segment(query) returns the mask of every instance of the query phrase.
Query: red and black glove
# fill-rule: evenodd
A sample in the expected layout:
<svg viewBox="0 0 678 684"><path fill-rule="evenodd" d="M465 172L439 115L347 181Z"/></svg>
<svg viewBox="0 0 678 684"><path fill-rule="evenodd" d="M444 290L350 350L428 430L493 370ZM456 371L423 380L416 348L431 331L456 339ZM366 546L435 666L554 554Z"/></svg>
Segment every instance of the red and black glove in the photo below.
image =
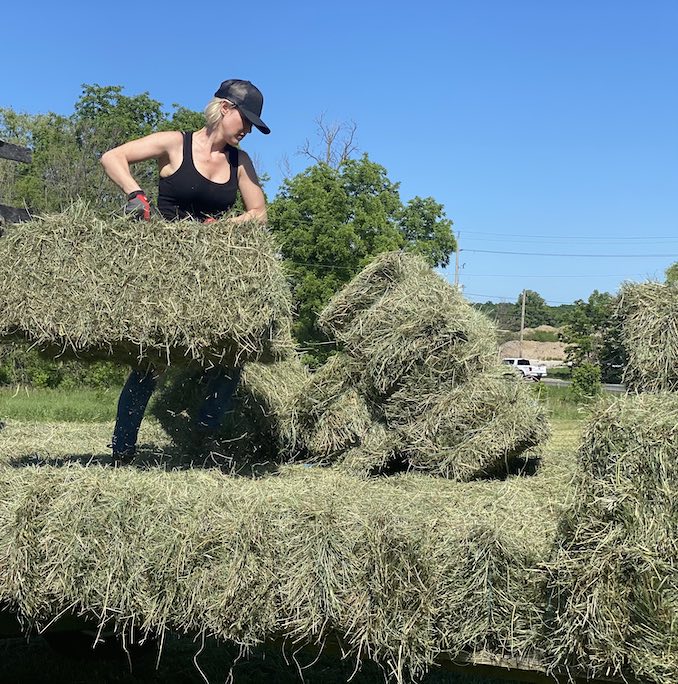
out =
<svg viewBox="0 0 678 684"><path fill-rule="evenodd" d="M140 220L150 220L150 204L148 198L142 190L136 190L129 194L127 198L128 202L124 210L126 214L131 215Z"/></svg>

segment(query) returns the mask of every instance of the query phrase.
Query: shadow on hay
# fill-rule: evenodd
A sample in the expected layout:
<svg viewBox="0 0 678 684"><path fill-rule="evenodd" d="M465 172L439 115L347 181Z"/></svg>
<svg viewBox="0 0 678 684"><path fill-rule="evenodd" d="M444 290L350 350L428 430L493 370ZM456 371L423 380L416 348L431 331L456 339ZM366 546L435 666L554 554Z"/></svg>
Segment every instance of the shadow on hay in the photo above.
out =
<svg viewBox="0 0 678 684"><path fill-rule="evenodd" d="M195 454L188 456L179 446L159 447L153 444L143 444L138 447L135 456L127 463L116 462L110 454L77 453L56 457L47 457L38 453L31 453L16 457L8 461L9 466L17 468L28 467L64 467L75 464L87 467L96 466L115 468L133 468L141 471L162 469L175 471L197 469L215 469L232 476L256 478L276 471L280 464L273 461L250 459L246 462L236 462L222 453L214 452Z"/></svg>

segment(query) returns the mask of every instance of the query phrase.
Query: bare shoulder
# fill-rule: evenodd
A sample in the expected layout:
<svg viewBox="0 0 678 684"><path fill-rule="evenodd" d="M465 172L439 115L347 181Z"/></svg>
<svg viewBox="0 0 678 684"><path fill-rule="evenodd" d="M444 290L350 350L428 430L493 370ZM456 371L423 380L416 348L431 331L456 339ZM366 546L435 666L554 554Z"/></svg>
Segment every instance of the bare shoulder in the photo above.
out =
<svg viewBox="0 0 678 684"><path fill-rule="evenodd" d="M153 133L142 139L154 146L168 150L177 146L181 146L183 143L183 133L179 131L163 131L159 132Z"/></svg>

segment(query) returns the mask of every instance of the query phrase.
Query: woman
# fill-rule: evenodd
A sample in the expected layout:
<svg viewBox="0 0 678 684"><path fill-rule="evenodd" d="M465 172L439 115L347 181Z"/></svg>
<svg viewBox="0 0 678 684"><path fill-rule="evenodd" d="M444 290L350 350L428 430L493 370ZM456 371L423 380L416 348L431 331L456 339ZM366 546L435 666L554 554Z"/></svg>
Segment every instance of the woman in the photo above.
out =
<svg viewBox="0 0 678 684"><path fill-rule="evenodd" d="M231 221L266 220L265 199L249 156L237 147L254 126L266 135L271 132L261 119L263 95L250 81L231 79L223 82L205 109L206 126L195 132L170 131L155 133L111 149L102 155L101 162L107 175L127 194L126 212L142 220L149 220L151 211L148 199L131 173L130 164L151 159L157 160L159 174L158 211L167 221L189 218L207 222L231 210L239 191L246 211ZM123 461L134 456L139 428L147 405L156 383L157 376L152 369L145 373L136 370L131 373L120 396L112 445L114 460ZM206 400L198 417L198 425L207 432L219 427L239 378L239 368L229 375L217 369L210 374Z"/></svg>

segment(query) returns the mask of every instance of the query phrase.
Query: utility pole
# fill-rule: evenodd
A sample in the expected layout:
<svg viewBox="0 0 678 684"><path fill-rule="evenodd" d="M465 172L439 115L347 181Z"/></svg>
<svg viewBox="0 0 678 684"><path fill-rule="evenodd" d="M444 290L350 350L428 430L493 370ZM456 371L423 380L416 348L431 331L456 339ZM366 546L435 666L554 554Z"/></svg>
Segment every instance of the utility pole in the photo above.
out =
<svg viewBox="0 0 678 684"><path fill-rule="evenodd" d="M520 331L519 354L521 358L523 355L523 338L524 334L525 314L526 295L526 291L527 290L523 289L522 294L521 318Z"/></svg>

